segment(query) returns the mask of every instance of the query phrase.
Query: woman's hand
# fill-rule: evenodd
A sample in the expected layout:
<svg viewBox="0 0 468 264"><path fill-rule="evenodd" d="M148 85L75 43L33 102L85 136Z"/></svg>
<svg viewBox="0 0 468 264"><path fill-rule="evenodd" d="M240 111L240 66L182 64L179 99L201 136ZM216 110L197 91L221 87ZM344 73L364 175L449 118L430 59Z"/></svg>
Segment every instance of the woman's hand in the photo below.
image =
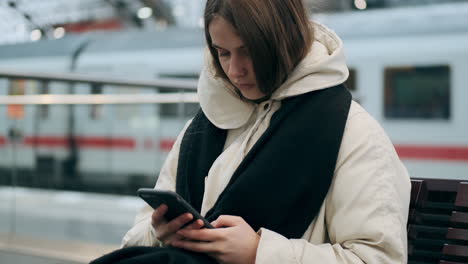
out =
<svg viewBox="0 0 468 264"><path fill-rule="evenodd" d="M255 264L256 253L260 237L241 217L222 215L211 224L217 229L186 229L180 230L176 233L185 239L179 239L171 244L174 246L192 251L206 253L214 258L219 262L225 264L233 264L237 263L246 264ZM202 222L200 219L195 222Z"/></svg>
<svg viewBox="0 0 468 264"><path fill-rule="evenodd" d="M174 242L179 240L184 239L181 235L176 234L182 227L193 219L193 215L189 213L183 214L168 222L163 218L168 209L168 206L164 204L155 209L152 215L152 227L156 230L158 235L157 239L167 246L172 246ZM203 222L195 221L195 222L183 228L185 229L199 229L203 227Z"/></svg>

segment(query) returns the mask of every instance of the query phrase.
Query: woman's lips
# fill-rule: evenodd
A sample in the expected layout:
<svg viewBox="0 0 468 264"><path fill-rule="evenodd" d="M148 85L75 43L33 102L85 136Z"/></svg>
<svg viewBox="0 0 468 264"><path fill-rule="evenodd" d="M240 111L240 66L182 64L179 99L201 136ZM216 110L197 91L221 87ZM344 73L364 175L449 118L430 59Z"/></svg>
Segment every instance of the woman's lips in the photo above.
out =
<svg viewBox="0 0 468 264"><path fill-rule="evenodd" d="M238 88L244 90L253 89L251 88L255 87L255 84L237 84Z"/></svg>

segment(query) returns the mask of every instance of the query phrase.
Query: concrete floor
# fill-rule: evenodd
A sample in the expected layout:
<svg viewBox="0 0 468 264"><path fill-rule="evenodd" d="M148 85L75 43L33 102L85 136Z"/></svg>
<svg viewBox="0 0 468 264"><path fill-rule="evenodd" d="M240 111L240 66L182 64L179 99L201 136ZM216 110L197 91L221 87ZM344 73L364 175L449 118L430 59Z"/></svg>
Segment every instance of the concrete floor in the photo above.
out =
<svg viewBox="0 0 468 264"><path fill-rule="evenodd" d="M25 255L14 253L2 251L0 251L0 263L3 264L79 264L81 263L63 261L63 260L52 259L34 256Z"/></svg>

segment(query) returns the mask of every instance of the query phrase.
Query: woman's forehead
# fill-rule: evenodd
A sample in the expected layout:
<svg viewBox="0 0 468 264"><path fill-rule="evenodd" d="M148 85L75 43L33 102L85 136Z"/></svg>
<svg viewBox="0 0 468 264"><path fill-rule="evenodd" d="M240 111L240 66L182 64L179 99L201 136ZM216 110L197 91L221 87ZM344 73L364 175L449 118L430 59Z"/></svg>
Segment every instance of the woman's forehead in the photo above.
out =
<svg viewBox="0 0 468 264"><path fill-rule="evenodd" d="M244 43L238 34L235 28L227 21L221 17L217 17L212 20L209 26L209 33L212 40L212 46L226 49L228 48L233 49L235 48L238 49L244 47Z"/></svg>

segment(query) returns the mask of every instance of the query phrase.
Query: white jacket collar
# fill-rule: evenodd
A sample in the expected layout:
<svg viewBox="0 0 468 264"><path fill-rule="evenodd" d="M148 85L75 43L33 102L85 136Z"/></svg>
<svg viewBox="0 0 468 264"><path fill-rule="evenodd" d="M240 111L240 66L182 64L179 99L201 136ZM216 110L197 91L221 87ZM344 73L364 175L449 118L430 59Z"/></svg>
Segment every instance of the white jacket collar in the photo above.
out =
<svg viewBox="0 0 468 264"><path fill-rule="evenodd" d="M289 97L295 96L317 90L325 89L343 83L348 77L349 72L346 65L342 41L336 34L324 26L320 24L313 22L315 39L308 55L300 63L290 75L284 84L279 87L272 95L271 100L282 100ZM250 117L255 110L256 104L242 100L236 92L234 87L229 83L220 78L215 77L214 71L208 52L205 58L205 66L201 74L198 86L198 96L201 107L207 118L216 126L222 129L235 129L240 127L247 123Z"/></svg>

